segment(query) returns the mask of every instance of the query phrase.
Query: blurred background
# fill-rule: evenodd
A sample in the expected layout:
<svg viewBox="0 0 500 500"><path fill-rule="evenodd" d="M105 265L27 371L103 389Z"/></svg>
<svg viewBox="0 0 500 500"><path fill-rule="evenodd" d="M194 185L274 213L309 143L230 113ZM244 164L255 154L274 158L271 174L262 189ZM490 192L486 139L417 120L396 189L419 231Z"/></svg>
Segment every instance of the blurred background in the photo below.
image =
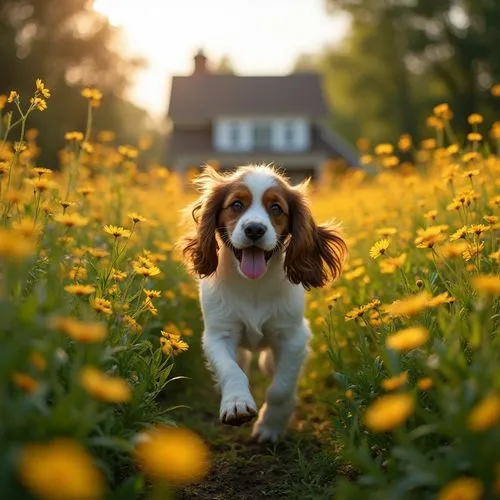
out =
<svg viewBox="0 0 500 500"><path fill-rule="evenodd" d="M489 88L500 80L500 2L496 0L211 0L0 0L0 94L14 89L26 96L32 93L35 78L42 78L53 93L46 112L37 113L32 125L40 129L41 162L53 167L66 131L83 129L87 104L78 96L81 86L96 86L104 92L103 105L97 114L96 125L99 130L113 129L119 142L136 144L139 135L148 135L153 144L151 155L165 159L166 138L171 130L167 113L172 76L192 74L193 57L200 48L211 62L210 71L215 74L258 75L284 75L292 73L315 72L319 74L328 109L328 124L339 136L354 145L360 137L368 137L374 142L395 141L401 133L410 133L418 141L432 134L425 124L431 107L441 102L449 102L454 111L454 125L459 132L466 129L466 116L477 111L488 117L498 112L499 100L494 101Z"/></svg>

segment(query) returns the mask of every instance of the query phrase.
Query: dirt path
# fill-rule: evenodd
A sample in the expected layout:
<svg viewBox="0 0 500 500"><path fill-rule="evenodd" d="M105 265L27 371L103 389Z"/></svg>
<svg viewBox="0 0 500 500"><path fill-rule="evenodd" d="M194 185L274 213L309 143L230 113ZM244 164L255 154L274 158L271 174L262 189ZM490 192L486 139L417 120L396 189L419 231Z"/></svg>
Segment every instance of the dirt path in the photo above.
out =
<svg viewBox="0 0 500 500"><path fill-rule="evenodd" d="M209 373L203 368L190 380L178 381L175 399L167 403L187 404L191 407L177 409L171 414L177 422L198 432L208 442L212 457L212 467L210 473L202 483L190 486L178 492L177 498L182 500L193 499L221 500L300 499L333 499L334 480L339 471L333 461L334 456L326 454L324 443L320 430L324 423L317 417L313 417L315 406L301 401L285 440L277 445L259 445L250 439L251 423L240 427L231 427L220 424L218 420L219 397L214 388ZM253 392L258 404L262 403L266 382L258 374L252 382Z"/></svg>

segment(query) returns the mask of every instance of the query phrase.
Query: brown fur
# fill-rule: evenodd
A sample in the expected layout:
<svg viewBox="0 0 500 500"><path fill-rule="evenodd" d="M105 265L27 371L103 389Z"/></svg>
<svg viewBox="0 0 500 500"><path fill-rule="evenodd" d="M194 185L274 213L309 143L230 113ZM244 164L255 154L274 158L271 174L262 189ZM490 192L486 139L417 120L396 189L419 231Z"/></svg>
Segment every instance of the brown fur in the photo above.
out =
<svg viewBox="0 0 500 500"><path fill-rule="evenodd" d="M289 280L296 284L301 283L305 289L324 286L331 278L336 279L340 274L347 250L346 244L335 227L319 226L315 224L306 200L305 192L308 182L296 187L290 187L283 176L278 175L279 186L268 189L264 195L263 203L270 214L272 222L282 242L286 240L286 252L284 262L284 269ZM217 232L224 238L228 229L234 227L240 215L251 202L251 194L241 182L241 176L237 173L229 175L221 175L208 166L196 182L203 192L200 198L193 206L192 215L197 225L197 231L183 240L183 253L192 271L201 277L211 276L216 270L218 263L218 253ZM244 208L239 214L232 211L231 204L236 198L242 201ZM284 213L274 217L269 211L272 203L279 203Z"/></svg>
<svg viewBox="0 0 500 500"><path fill-rule="evenodd" d="M196 232L186 237L182 242L183 254L188 263L191 270L200 277L206 277L211 275L216 271L218 264L218 245L216 237L218 226L218 218L229 189L229 184L224 176L217 173L214 169L207 167L202 175L195 182L202 188L202 195L192 208L192 215L197 227Z"/></svg>
<svg viewBox="0 0 500 500"><path fill-rule="evenodd" d="M306 201L303 191L307 184L293 188L288 189L288 200L290 208L290 236L285 256L284 267L287 276L292 283L301 283L307 290L314 287L322 287L328 282L330 277L334 279L340 275L347 250L346 245L336 228L316 225Z"/></svg>

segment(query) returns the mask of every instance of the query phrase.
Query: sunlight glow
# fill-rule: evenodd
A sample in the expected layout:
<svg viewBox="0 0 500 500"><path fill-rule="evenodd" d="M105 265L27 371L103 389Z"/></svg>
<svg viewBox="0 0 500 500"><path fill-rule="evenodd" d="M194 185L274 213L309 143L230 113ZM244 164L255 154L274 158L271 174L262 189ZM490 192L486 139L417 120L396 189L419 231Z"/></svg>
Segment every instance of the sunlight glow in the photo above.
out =
<svg viewBox="0 0 500 500"><path fill-rule="evenodd" d="M209 2L202 0L184 0L180 2L169 0L95 0L93 9L107 16L112 25L122 28L124 33L124 52L145 57L149 67L139 73L130 97L139 105L145 107L155 116L161 116L166 112L169 80L173 74L189 74L192 69L192 57L199 48L203 48L209 59L217 61L224 55L228 56L238 74L282 74L291 71L296 59L300 54L318 52L323 46L338 42L348 30L348 19L344 16L332 17L327 15L324 9L324 0L213 0Z"/></svg>

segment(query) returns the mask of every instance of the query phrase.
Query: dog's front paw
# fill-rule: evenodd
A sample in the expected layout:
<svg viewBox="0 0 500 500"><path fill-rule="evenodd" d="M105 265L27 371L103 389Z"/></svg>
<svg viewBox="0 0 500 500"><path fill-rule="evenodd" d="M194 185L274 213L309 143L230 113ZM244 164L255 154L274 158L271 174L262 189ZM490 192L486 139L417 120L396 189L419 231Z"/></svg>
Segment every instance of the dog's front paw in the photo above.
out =
<svg viewBox="0 0 500 500"><path fill-rule="evenodd" d="M254 425L252 433L252 438L258 442L263 443L267 442L276 443L284 433L284 427L272 427L263 423L258 421Z"/></svg>
<svg viewBox="0 0 500 500"><path fill-rule="evenodd" d="M255 402L251 396L252 395L244 396L237 395L222 399L220 410L220 421L225 424L229 425L238 426L250 421L257 416L257 408Z"/></svg>

